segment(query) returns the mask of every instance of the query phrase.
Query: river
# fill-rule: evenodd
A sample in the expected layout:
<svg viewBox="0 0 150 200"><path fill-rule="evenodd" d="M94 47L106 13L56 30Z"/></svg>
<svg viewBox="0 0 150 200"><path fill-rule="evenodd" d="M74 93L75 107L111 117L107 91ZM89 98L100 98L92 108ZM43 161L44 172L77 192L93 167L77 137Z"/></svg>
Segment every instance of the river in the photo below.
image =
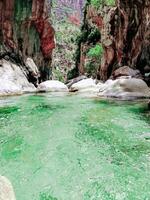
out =
<svg viewBox="0 0 150 200"><path fill-rule="evenodd" d="M36 95L27 95L15 97L0 98L0 174L6 176L11 182L14 188L17 200L150 200L150 116L145 103L140 101L121 101L87 98L77 95L41 94Z"/></svg>

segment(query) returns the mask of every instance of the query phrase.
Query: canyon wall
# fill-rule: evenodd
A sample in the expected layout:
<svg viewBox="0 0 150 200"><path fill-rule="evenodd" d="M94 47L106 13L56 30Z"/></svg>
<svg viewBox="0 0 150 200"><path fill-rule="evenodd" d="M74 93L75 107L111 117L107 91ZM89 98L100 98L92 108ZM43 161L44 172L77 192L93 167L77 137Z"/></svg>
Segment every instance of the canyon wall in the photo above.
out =
<svg viewBox="0 0 150 200"><path fill-rule="evenodd" d="M41 73L41 80L49 79L51 69L52 51L55 47L54 36L54 30L50 23L49 18L47 6L47 1L43 0L2 0L0 3L0 58L10 59L18 64L23 65L28 57L32 58L38 67Z"/></svg>
<svg viewBox="0 0 150 200"><path fill-rule="evenodd" d="M123 66L128 66L134 69L139 69L144 78L146 78L145 75L150 73L150 11L150 0L126 0L128 1L121 0L117 0L113 5L107 5L105 1L97 7L91 3L95 1L88 1L86 6L84 19L84 23L82 27L82 34L79 40L78 58L79 62L77 60L77 67L80 75L81 74L87 73L87 64L91 66L97 66L94 72L100 79L105 81L112 75L113 71ZM93 52L93 57L88 55L92 55ZM111 2L113 1L106 1Z"/></svg>

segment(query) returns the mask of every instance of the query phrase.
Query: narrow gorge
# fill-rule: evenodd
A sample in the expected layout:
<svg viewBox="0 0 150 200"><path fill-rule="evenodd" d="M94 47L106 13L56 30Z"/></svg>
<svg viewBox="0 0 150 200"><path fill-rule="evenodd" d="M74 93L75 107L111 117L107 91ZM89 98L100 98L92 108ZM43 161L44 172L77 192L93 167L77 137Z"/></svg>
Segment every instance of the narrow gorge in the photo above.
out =
<svg viewBox="0 0 150 200"><path fill-rule="evenodd" d="M150 0L0 0L0 200L149 200L150 196L150 115Z"/></svg>

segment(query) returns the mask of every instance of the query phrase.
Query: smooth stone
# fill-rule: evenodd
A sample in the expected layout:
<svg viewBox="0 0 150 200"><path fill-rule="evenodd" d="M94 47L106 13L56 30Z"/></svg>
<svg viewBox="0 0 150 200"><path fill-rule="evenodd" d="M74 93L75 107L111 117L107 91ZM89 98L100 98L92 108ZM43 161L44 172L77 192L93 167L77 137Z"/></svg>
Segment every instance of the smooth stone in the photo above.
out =
<svg viewBox="0 0 150 200"><path fill-rule="evenodd" d="M11 95L19 95L25 92L35 92L36 90L35 86L28 81L26 76L25 71L15 64L10 62L3 59L1 60L0 75L0 96Z"/></svg>
<svg viewBox="0 0 150 200"><path fill-rule="evenodd" d="M12 184L10 182L6 177L2 176L0 176L0 200L16 200Z"/></svg>
<svg viewBox="0 0 150 200"><path fill-rule="evenodd" d="M91 78L87 78L89 79L85 79L73 84L70 88L71 93L72 92L76 91L83 92L94 91L98 88L97 87L95 82L97 82Z"/></svg>
<svg viewBox="0 0 150 200"><path fill-rule="evenodd" d="M59 81L55 80L49 80L44 82L43 82L38 85L38 91L49 92L67 92L69 91L67 86L63 83Z"/></svg>
<svg viewBox="0 0 150 200"><path fill-rule="evenodd" d="M113 80L109 80L105 82L105 83L100 86L99 92L99 96L115 97L118 98L127 98L131 97L140 98L146 98L150 97L150 89L144 81L140 79L132 78L127 78L129 79L124 78L120 79Z"/></svg>

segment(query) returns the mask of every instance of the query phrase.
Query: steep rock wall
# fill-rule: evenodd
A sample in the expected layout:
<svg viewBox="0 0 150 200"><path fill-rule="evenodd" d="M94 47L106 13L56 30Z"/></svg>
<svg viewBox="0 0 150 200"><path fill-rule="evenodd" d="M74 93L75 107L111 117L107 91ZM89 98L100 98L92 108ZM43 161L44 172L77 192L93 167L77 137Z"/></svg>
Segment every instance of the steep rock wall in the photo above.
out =
<svg viewBox="0 0 150 200"><path fill-rule="evenodd" d="M54 37L54 30L49 21L48 15L47 4L46 0L7 0L3 1L0 1L0 57L2 58L7 55L16 62L22 62L18 64L24 64L27 57L32 57L35 62L39 68L41 72L41 79L44 80L48 79L50 74L51 63L52 55L52 51L55 46Z"/></svg>
<svg viewBox="0 0 150 200"><path fill-rule="evenodd" d="M134 69L139 69L144 77L146 73L150 73L150 17L150 0L126 0L128 1L121 0L117 0L116 5L112 6L106 6L106 4L97 9L93 7L91 1L88 1L85 12L84 23L84 27L82 31L86 33L86 39L83 38L79 45L80 53L80 61L77 66L80 74L85 72L84 67L85 69L86 54L87 50L91 44L93 45L94 40L89 42L89 36L91 35L91 31L86 31L91 29L91 26L96 27L100 34L100 40L99 37L96 41L96 44L100 44L103 49L103 54L101 55L101 59L99 69L97 70L97 74L101 79L105 81L110 77L114 70L121 67L126 65Z"/></svg>
<svg viewBox="0 0 150 200"><path fill-rule="evenodd" d="M112 43L108 46L104 46L105 50L104 55L104 62L101 67L101 78L105 81L114 69L126 65L132 68L138 68L143 74L147 71L144 69L150 67L150 55L149 57L150 49L150 28L149 30L150 24L150 0L137 1L133 0L128 1L118 0L116 5L116 9L112 12L112 17L110 20L110 34L108 35ZM106 61L111 57L110 62ZM108 52L111 54L108 56ZM110 48L112 51L110 52ZM150 73L150 68L149 71Z"/></svg>

